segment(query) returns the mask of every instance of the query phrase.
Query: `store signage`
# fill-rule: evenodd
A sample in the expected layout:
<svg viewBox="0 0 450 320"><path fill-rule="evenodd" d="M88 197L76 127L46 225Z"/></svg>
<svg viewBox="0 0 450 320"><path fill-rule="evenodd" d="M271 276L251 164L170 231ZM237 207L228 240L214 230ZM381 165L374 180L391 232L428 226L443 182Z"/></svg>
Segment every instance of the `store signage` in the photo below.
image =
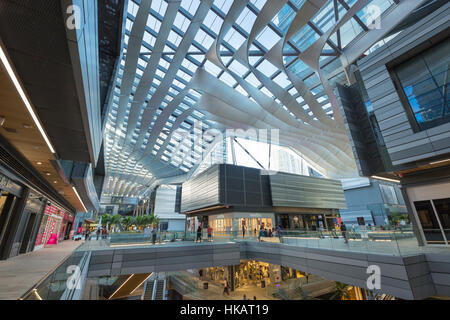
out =
<svg viewBox="0 0 450 320"><path fill-rule="evenodd" d="M47 241L47 245L56 245L57 243L57 235L56 233L52 233L49 238L48 243Z"/></svg>

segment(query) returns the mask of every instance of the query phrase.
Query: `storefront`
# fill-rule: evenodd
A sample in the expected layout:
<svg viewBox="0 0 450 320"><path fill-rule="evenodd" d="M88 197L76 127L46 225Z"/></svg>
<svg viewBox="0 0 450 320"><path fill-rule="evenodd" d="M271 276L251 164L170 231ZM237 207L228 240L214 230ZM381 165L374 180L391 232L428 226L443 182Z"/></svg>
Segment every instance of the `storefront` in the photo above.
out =
<svg viewBox="0 0 450 320"><path fill-rule="evenodd" d="M426 185L420 185L403 188L406 195L414 214L415 222L420 233L419 235L427 245L450 246L450 183L448 180L437 183L429 183Z"/></svg>
<svg viewBox="0 0 450 320"><path fill-rule="evenodd" d="M70 232L72 228L73 224L73 217L66 212L53 205L47 205L45 209L44 214L40 228L36 240L35 246L35 250L38 250L48 245L57 245L59 241L64 240L66 236L66 232Z"/></svg>
<svg viewBox="0 0 450 320"><path fill-rule="evenodd" d="M277 213L276 215L277 225L281 226L283 230L332 230L336 228L338 224L339 215L331 213L324 214L312 213Z"/></svg>
<svg viewBox="0 0 450 320"><path fill-rule="evenodd" d="M16 243L16 236L13 234L17 229L23 214L23 203L27 197L28 194L24 187L0 173L0 259L8 259L9 257L17 255L19 250Z"/></svg>
<svg viewBox="0 0 450 320"><path fill-rule="evenodd" d="M64 215L63 222L61 228L59 237L59 241L67 240L71 238L73 235L73 226L74 220L73 216L65 212Z"/></svg>
<svg viewBox="0 0 450 320"><path fill-rule="evenodd" d="M242 260L240 265L232 266L226 266L212 267L199 270L201 280L213 282L219 285L223 285L227 280L233 291L238 288L249 287L265 288L269 286L275 286L283 281L295 278L300 278L307 277L308 275L300 271L278 265L252 260Z"/></svg>
<svg viewBox="0 0 450 320"><path fill-rule="evenodd" d="M273 213L260 213L238 212L231 213L227 213L209 216L209 223L216 234L229 234L236 232L240 235L242 235L245 229L245 236L257 236L260 229L273 230L275 217Z"/></svg>

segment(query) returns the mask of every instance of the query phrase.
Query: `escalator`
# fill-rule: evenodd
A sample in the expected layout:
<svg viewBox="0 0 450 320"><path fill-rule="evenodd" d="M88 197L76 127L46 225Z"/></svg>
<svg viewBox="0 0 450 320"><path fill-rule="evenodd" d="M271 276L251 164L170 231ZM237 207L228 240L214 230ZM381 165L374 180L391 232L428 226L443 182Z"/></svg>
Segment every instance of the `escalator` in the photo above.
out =
<svg viewBox="0 0 450 320"><path fill-rule="evenodd" d="M166 300L166 278L164 273L159 273L152 275L147 281L144 287L143 295L142 296L142 300Z"/></svg>
<svg viewBox="0 0 450 320"><path fill-rule="evenodd" d="M154 285L154 281L149 281L151 280L147 281L145 285L143 294L142 299L143 300L152 300L153 291Z"/></svg>
<svg viewBox="0 0 450 320"><path fill-rule="evenodd" d="M165 279L163 280L159 280L155 281L157 282L155 291L154 300L165 300Z"/></svg>

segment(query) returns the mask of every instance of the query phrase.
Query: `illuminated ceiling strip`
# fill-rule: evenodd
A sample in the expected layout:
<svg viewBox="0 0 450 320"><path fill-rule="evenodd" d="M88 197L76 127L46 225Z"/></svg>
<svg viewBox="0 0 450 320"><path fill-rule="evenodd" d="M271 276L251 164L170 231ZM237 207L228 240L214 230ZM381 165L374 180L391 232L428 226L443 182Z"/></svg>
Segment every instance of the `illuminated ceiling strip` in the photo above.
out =
<svg viewBox="0 0 450 320"><path fill-rule="evenodd" d="M74 191L78 199L82 205L86 213L88 211L84 205L84 204L79 195L75 187L72 187L72 188Z"/></svg>
<svg viewBox="0 0 450 320"><path fill-rule="evenodd" d="M371 176L372 178L382 180L393 182L398 183L400 183L400 180L396 180L382 177L378 176Z"/></svg>
<svg viewBox="0 0 450 320"><path fill-rule="evenodd" d="M0 46L0 58L16 88L16 89L23 101L29 112L40 132L42 136L46 142L51 152L54 154L56 153L40 122L31 105L20 83L17 78L9 61L1 45Z"/></svg>
<svg viewBox="0 0 450 320"><path fill-rule="evenodd" d="M450 159L446 159L442 160L433 162L430 162L431 165L443 163L448 162L450 161Z"/></svg>

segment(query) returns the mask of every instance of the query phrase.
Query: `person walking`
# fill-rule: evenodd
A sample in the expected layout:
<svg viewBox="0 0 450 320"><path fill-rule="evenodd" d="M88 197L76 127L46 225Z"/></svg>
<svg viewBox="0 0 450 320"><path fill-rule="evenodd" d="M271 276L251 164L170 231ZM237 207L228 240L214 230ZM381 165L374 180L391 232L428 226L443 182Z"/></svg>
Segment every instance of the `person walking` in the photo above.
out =
<svg viewBox="0 0 450 320"><path fill-rule="evenodd" d="M99 239L101 232L101 228L98 228L96 234L96 240L100 240Z"/></svg>
<svg viewBox="0 0 450 320"><path fill-rule="evenodd" d="M344 238L344 242L347 243L348 243L347 234L347 230L345 225L342 221L341 223L341 227L340 225L342 235Z"/></svg>
<svg viewBox="0 0 450 320"><path fill-rule="evenodd" d="M224 287L223 295L227 294L229 296L230 294L229 289L229 285L228 280L225 280Z"/></svg>
<svg viewBox="0 0 450 320"><path fill-rule="evenodd" d="M242 232L243 240L245 237L246 227L244 226L242 226Z"/></svg>
<svg viewBox="0 0 450 320"><path fill-rule="evenodd" d="M208 235L208 242L211 242L212 240L212 235L213 227L212 229L211 225L208 225L207 231Z"/></svg>
<svg viewBox="0 0 450 320"><path fill-rule="evenodd" d="M199 224L197 231L197 234L196 243L197 241L201 242L202 240L202 228Z"/></svg>
<svg viewBox="0 0 450 320"><path fill-rule="evenodd" d="M260 229L258 239L259 242L261 242L261 238L264 237L264 230L262 229Z"/></svg>
<svg viewBox="0 0 450 320"><path fill-rule="evenodd" d="M90 230L86 230L85 235L85 241L88 241L89 239L90 234Z"/></svg>
<svg viewBox="0 0 450 320"><path fill-rule="evenodd" d="M152 244L154 245L156 243L157 231L156 227L154 225L153 228L151 232L152 234Z"/></svg>

